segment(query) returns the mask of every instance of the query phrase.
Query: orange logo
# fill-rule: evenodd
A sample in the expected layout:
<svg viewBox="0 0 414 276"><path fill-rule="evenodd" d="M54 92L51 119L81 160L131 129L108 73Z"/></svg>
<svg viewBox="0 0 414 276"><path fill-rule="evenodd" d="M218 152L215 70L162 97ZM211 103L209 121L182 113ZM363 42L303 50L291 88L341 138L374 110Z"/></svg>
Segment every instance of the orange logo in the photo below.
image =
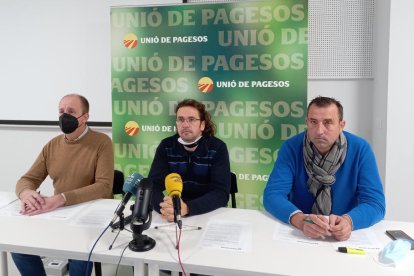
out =
<svg viewBox="0 0 414 276"><path fill-rule="evenodd" d="M138 42L138 40L137 36L131 33L129 34L127 34L124 38L123 43L125 47L131 49L137 46Z"/></svg>
<svg viewBox="0 0 414 276"><path fill-rule="evenodd" d="M128 121L125 125L125 130L126 134L130 136L134 136L138 134L139 130L139 126L137 122L133 121Z"/></svg>
<svg viewBox="0 0 414 276"><path fill-rule="evenodd" d="M208 93L212 91L214 87L214 85L213 80L208 77L202 77L198 82L198 88L201 92L206 93Z"/></svg>

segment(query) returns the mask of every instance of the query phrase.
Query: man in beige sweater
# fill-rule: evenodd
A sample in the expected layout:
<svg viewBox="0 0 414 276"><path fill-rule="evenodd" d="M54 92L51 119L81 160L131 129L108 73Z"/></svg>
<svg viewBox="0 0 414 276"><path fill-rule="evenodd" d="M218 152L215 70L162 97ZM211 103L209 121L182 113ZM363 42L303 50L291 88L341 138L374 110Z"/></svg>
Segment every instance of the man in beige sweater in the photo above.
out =
<svg viewBox="0 0 414 276"><path fill-rule="evenodd" d="M46 144L29 170L19 180L16 186L16 195L21 199L21 213L25 215L34 215L51 211L61 206L67 206L101 198L111 198L114 172L114 159L111 139L106 135L92 130L86 125L89 118L89 103L82 95L70 94L63 97L59 103L59 126L64 134L55 137ZM43 265L39 256L12 253L12 257L22 275L45 275ZM85 275L87 268L89 276L92 267L86 261L70 260L70 275ZM54 190L54 195L50 196L42 195L36 191L48 175L53 180Z"/></svg>

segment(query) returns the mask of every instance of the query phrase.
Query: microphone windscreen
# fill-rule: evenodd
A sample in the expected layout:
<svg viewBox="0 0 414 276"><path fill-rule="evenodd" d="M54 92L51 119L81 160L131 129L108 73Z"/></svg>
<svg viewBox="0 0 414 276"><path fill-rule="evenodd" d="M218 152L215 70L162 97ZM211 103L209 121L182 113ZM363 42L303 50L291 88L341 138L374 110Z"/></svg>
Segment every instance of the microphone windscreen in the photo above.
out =
<svg viewBox="0 0 414 276"><path fill-rule="evenodd" d="M181 194L183 187L182 179L180 175L176 173L171 173L166 176L165 181L166 190L169 196L172 196L176 195L181 198Z"/></svg>
<svg viewBox="0 0 414 276"><path fill-rule="evenodd" d="M138 173L134 173L130 175L129 175L125 181L124 185L123 186L123 190L125 193L129 193L128 192L135 195L137 191L137 188L140 182L144 177L140 174Z"/></svg>

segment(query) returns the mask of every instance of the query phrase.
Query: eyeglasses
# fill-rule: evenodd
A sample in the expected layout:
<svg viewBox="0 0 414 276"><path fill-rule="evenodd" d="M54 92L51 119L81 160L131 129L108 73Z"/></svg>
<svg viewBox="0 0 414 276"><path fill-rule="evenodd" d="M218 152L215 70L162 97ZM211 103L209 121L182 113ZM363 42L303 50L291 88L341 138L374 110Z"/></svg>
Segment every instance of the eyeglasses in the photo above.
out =
<svg viewBox="0 0 414 276"><path fill-rule="evenodd" d="M189 123L190 124L194 124L198 121L202 119L200 119L192 117L185 118L183 117L179 117L176 119L176 123L180 125L184 123L185 122Z"/></svg>

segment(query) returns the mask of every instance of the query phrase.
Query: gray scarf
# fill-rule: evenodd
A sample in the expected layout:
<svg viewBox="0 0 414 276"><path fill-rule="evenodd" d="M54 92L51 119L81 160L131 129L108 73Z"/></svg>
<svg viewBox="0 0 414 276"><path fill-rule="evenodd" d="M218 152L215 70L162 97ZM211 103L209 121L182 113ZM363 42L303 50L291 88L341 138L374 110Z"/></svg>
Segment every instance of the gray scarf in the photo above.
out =
<svg viewBox="0 0 414 276"><path fill-rule="evenodd" d="M346 138L342 132L341 133L328 153L324 156L320 155L313 143L309 140L306 132L304 136L303 146L304 164L309 178L307 183L309 191L312 193L315 199L312 209L312 213L315 214L330 215L332 206L331 189L331 185L336 181L335 174L344 161L346 156L347 142Z"/></svg>

